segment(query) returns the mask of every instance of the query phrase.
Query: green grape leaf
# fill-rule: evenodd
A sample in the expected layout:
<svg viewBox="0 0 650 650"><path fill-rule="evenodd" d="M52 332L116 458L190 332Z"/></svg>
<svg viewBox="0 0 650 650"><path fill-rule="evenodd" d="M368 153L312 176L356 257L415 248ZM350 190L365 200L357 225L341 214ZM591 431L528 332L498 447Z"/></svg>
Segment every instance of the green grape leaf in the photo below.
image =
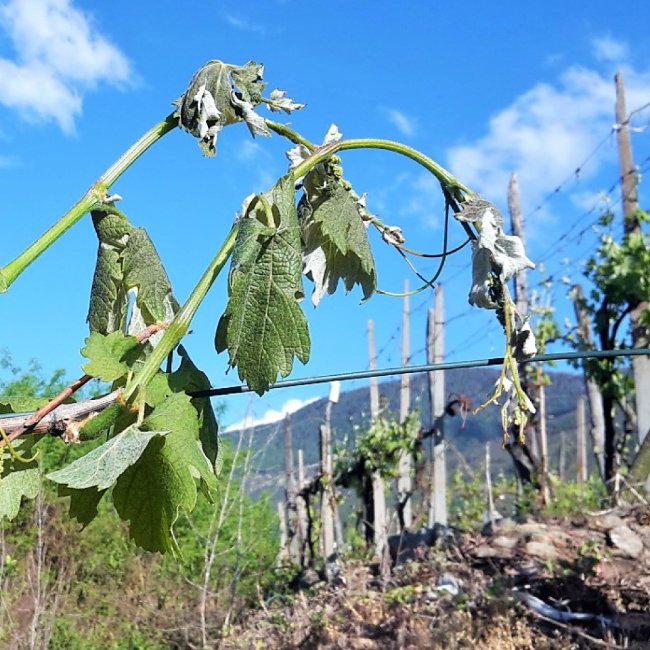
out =
<svg viewBox="0 0 650 650"><path fill-rule="evenodd" d="M0 521L4 518L11 520L17 516L23 498L33 499L37 496L40 485L40 472L38 461L24 462L15 459L5 448L0 448ZM29 436L13 442L12 446L16 453L24 457L33 456L33 446L35 442L34 436Z"/></svg>
<svg viewBox="0 0 650 650"><path fill-rule="evenodd" d="M123 328L128 306L127 292L123 282L121 255L133 229L123 214L112 206L106 205L91 212L93 223L99 242L96 266L92 284L89 310L87 318L91 331L106 334Z"/></svg>
<svg viewBox="0 0 650 650"><path fill-rule="evenodd" d="M261 93L265 86L261 80L264 67L251 61L243 66L228 65L217 59L209 62L196 72L184 94L173 103L179 107L175 114L181 127L199 139L199 145L206 156L213 156L216 152L216 144L219 132L227 125L244 121L253 135L257 134L270 136L270 132L263 119L254 110L254 106L262 102Z"/></svg>
<svg viewBox="0 0 650 650"><path fill-rule="evenodd" d="M93 487L78 490L62 485L58 485L58 494L62 497L70 497L70 503L69 512L70 516L78 521L84 528L97 516L99 503L103 497L107 490L98 490Z"/></svg>
<svg viewBox="0 0 650 650"><path fill-rule="evenodd" d="M136 304L142 315L143 323L151 324L157 321L170 321L178 310L179 306L172 294L170 282L154 246L145 230L141 228L134 228L123 251L123 270L126 289L136 289ZM130 326L129 333L138 333L133 331Z"/></svg>
<svg viewBox="0 0 650 650"><path fill-rule="evenodd" d="M124 215L112 205L106 205L92 211L93 222L99 241L99 246L88 315L90 331L104 334L124 330L129 306L129 293L136 295L127 329L128 334L136 334L158 321L170 322L179 307L172 293L170 283L155 247L144 229L132 227ZM159 332L149 339L154 346L163 333Z"/></svg>
<svg viewBox="0 0 650 650"><path fill-rule="evenodd" d="M138 460L153 437L166 435L167 431L141 431L135 426L130 426L103 444L84 455L65 467L47 475L50 480L77 490L93 487L99 490L104 490L110 487L124 471Z"/></svg>
<svg viewBox="0 0 650 650"><path fill-rule="evenodd" d="M218 464L220 459L219 450L218 425L209 396L204 398L192 398L191 402L197 412L199 423L199 437L203 451L214 467L216 475L218 472ZM181 357L181 366L169 377L170 385L175 391L184 391L187 392L211 389L211 383L205 373L198 369L183 346L178 346L178 352Z"/></svg>
<svg viewBox="0 0 650 650"><path fill-rule="evenodd" d="M169 375L161 372L154 376L145 389L145 402L152 407L158 406L170 395L174 393L183 393L208 389L212 386L206 374L198 369L183 346L178 346L178 353L181 358L181 363L178 369ZM209 398L197 398L191 397L191 403L197 412L199 427L199 438L203 451L215 468L219 453L218 424Z"/></svg>
<svg viewBox="0 0 650 650"><path fill-rule="evenodd" d="M364 300L369 299L376 287L376 275L374 262L362 217L366 210L354 192L344 186L342 182L331 183L324 186L320 192L312 184L311 191L307 191L308 185L306 178L306 192L301 200L300 209L303 242L304 272L313 281L312 303L316 306L325 292L332 294L336 291L339 279L343 280L346 291L350 291L356 283L361 286Z"/></svg>
<svg viewBox="0 0 650 650"><path fill-rule="evenodd" d="M180 393L174 393L165 399L142 423L142 429L156 431L163 429L171 431L164 437L154 437L136 463L130 466L119 478L113 490L113 502L120 516L130 521L130 534L137 544L150 551L178 551L172 528L181 511L192 512L197 500L197 479L204 493L211 499L217 488L216 477L198 441L198 417L189 397Z"/></svg>
<svg viewBox="0 0 650 650"><path fill-rule="evenodd" d="M81 351L82 356L87 357L90 361L82 366L84 372L103 381L111 382L125 375L128 370L128 364L124 359L125 355L139 345L136 338L117 331L106 335L93 331L85 340L85 346Z"/></svg>
<svg viewBox="0 0 650 650"><path fill-rule="evenodd" d="M284 378L291 372L294 356L304 363L309 359L310 345L307 322L297 301L303 297L301 274L302 266L299 229L294 201L294 181L290 174L279 180L269 192L255 197L248 205L242 217L230 269L227 307L218 324L215 339L215 346L218 352L228 350L230 367L237 367L239 377L261 395L277 377L279 372Z"/></svg>
<svg viewBox="0 0 650 650"><path fill-rule="evenodd" d="M49 398L18 395L16 396L4 396L0 397L0 413L21 413L35 411L48 402Z"/></svg>

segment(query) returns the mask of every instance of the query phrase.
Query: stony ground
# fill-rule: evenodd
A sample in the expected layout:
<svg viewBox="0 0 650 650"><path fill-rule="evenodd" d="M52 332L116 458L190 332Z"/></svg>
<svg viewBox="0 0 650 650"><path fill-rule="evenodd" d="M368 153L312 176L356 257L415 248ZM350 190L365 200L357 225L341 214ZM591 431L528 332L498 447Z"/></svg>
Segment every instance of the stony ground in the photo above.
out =
<svg viewBox="0 0 650 650"><path fill-rule="evenodd" d="M650 507L641 506L630 509L588 514L569 520L515 522L511 520L498 521L481 535L462 535L441 540L432 547L418 547L405 552L389 577L382 581L376 574L378 568L350 561L342 565L339 584L315 583L311 588L260 602L260 609L232 628L219 647L229 650L244 649L402 650L471 648L475 650L620 648L635 649L650 648Z"/></svg>

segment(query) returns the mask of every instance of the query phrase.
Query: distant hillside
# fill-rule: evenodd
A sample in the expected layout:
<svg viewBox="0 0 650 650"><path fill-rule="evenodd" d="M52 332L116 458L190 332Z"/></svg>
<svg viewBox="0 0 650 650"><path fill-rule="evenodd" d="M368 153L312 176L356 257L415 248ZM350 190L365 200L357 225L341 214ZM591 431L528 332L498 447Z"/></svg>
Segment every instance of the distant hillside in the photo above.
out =
<svg viewBox="0 0 650 650"><path fill-rule="evenodd" d="M566 432L567 466L571 465L574 453L575 409L577 397L584 394L583 378L577 374L551 373L551 383L547 388L547 420L551 465L555 467L561 432ZM491 405L475 416L469 414L464 425L459 417L446 418L446 438L474 469L480 469L486 441L494 441L498 445L501 439L499 407ZM334 440L340 444L353 444L355 433L368 425L369 389L365 387L341 393L340 400L332 408L332 424ZM318 430L323 418L326 399L321 399L302 408L291 416L294 452L302 448L306 465L318 464ZM283 443L282 422L255 427L253 435L259 479L276 477L283 469ZM446 372L446 392L448 397L459 392L469 397L473 406L479 405L491 391L498 375L497 371L489 369L459 369ZM429 401L425 374L411 376L411 406L420 410L423 427L429 427ZM379 387L381 399L394 414L398 411L399 397L399 379L380 383ZM510 459L506 451L492 454L495 470L510 470ZM451 471L460 460L452 449L448 456ZM226 436L236 436L237 432L229 432Z"/></svg>

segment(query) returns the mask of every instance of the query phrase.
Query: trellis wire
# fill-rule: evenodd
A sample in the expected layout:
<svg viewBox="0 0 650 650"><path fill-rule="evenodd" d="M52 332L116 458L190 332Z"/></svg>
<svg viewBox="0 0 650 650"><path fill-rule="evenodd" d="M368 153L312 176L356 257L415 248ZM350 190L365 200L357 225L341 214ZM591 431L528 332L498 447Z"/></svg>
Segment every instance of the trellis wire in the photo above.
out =
<svg viewBox="0 0 650 650"><path fill-rule="evenodd" d="M346 381L406 374L411 374L435 371L468 368L498 366L504 362L504 357L494 357L475 360L388 368L371 371L370 370L309 377L300 379L283 380L269 386L268 390L326 383L337 381ZM625 356L650 355L650 348L637 348L633 349L620 349L600 351L583 351L540 354L525 361L531 363L565 360L592 358L598 359ZM247 393L254 391L244 384L187 392L192 397L208 397Z"/></svg>

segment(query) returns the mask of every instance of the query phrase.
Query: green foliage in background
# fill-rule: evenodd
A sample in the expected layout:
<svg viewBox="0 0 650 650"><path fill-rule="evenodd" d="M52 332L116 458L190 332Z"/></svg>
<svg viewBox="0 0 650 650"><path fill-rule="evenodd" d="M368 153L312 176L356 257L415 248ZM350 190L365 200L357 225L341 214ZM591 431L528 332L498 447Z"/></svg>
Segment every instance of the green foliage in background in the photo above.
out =
<svg viewBox="0 0 650 650"><path fill-rule="evenodd" d="M382 478L389 479L394 478L397 474L398 460L402 451L417 457L421 450L418 440L418 434L420 430L420 415L418 410L410 412L405 420L401 422L392 415L384 415L375 419L366 431L356 435L353 445L343 444L337 446L335 456L335 465L334 474L339 477L356 476L358 481L362 474L369 475L376 471L380 472Z"/></svg>

